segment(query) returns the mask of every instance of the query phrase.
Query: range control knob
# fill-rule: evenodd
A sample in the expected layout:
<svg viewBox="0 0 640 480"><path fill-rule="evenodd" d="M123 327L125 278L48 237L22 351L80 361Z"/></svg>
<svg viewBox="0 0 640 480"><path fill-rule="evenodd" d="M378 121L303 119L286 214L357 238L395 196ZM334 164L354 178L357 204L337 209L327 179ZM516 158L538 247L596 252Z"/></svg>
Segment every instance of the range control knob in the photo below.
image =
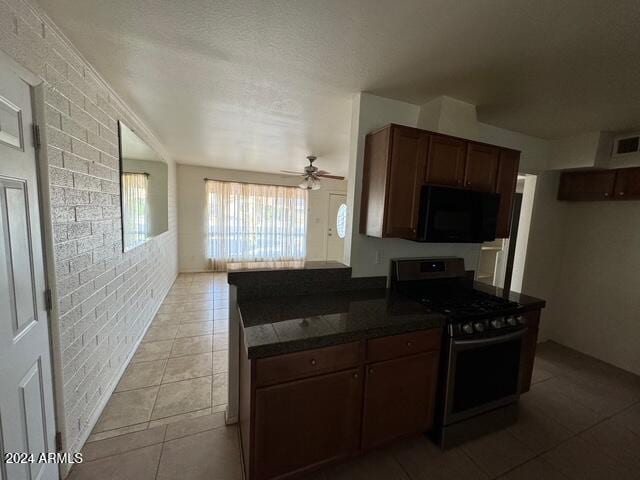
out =
<svg viewBox="0 0 640 480"><path fill-rule="evenodd" d="M516 320L520 325L524 325L526 322L525 318L521 315L517 315L519 316L515 317Z"/></svg>
<svg viewBox="0 0 640 480"><path fill-rule="evenodd" d="M476 332L483 332L485 328L484 324L480 322L476 322L473 326Z"/></svg>
<svg viewBox="0 0 640 480"><path fill-rule="evenodd" d="M502 319L498 318L497 319L493 319L490 323L493 328L495 329L499 329L503 327L504 327L504 322Z"/></svg>
<svg viewBox="0 0 640 480"><path fill-rule="evenodd" d="M472 334L474 331L473 326L469 323L464 323L466 324L462 325L462 331L467 334Z"/></svg>
<svg viewBox="0 0 640 480"><path fill-rule="evenodd" d="M511 316L509 317L507 317L506 321L509 326L516 326L518 322L517 321L515 317Z"/></svg>

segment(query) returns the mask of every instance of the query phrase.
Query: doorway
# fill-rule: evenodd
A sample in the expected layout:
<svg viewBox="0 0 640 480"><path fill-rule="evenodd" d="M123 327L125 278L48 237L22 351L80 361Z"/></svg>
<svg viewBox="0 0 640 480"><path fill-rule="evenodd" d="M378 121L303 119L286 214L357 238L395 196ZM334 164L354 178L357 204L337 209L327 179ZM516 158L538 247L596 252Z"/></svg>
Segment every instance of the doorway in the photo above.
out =
<svg viewBox="0 0 640 480"><path fill-rule="evenodd" d="M16 452L33 454L37 461L39 453L56 452L53 387L43 246L40 216L36 152L34 144L31 87L3 63L0 72L0 307L3 311L0 321L0 453ZM35 478L49 480L58 479L58 466L52 463L7 463L1 462L0 473L2 478Z"/></svg>
<svg viewBox="0 0 640 480"><path fill-rule="evenodd" d="M333 261L344 262L344 240L346 233L347 201L345 194L335 194L331 193L329 196L329 208L327 228L327 253L326 257L328 261Z"/></svg>

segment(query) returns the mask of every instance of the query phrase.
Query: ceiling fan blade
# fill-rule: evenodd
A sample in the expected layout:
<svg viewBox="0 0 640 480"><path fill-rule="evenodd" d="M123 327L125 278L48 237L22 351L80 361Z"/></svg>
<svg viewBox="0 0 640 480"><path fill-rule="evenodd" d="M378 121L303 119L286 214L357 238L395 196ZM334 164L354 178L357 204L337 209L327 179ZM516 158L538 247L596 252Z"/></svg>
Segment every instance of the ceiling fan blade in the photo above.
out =
<svg viewBox="0 0 640 480"><path fill-rule="evenodd" d="M317 173L316 175L320 177L334 179L340 180L344 180L345 177L341 176L332 175L326 174Z"/></svg>
<svg viewBox="0 0 640 480"><path fill-rule="evenodd" d="M296 175L302 176L306 174L305 173L299 172L290 171L284 170L282 170L279 172L287 174Z"/></svg>

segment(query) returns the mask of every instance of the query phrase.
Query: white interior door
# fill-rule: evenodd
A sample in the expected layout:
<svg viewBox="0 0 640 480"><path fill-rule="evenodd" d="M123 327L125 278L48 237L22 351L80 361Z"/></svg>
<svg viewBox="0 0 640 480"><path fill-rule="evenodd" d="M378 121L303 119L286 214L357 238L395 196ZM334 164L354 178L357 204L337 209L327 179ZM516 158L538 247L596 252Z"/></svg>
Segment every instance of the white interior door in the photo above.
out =
<svg viewBox="0 0 640 480"><path fill-rule="evenodd" d="M347 212L346 195L338 194L329 194L329 212L327 234L327 260L333 260L343 262L344 258L344 239L346 232L346 218Z"/></svg>
<svg viewBox="0 0 640 480"><path fill-rule="evenodd" d="M32 140L32 116L30 87L11 71L3 67L0 71L0 450L4 460L5 453L32 453L36 459L41 453L55 452L55 424L48 324L45 296L45 281L38 199L38 189L35 152ZM0 461L0 476L2 480L35 479L58 479L58 465L42 463L9 464Z"/></svg>

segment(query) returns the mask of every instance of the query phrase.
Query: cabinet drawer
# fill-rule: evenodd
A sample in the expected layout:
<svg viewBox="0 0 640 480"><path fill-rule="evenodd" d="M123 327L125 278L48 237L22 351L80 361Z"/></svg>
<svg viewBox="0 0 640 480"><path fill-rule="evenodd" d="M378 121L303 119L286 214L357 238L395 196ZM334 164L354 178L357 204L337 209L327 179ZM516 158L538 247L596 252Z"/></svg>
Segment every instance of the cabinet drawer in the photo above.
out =
<svg viewBox="0 0 640 480"><path fill-rule="evenodd" d="M378 338L369 340L367 344L367 354L366 358L368 362L385 360L403 356L410 355L422 352L440 350L441 346L441 337L442 331L439 327L438 329L429 330Z"/></svg>
<svg viewBox="0 0 640 480"><path fill-rule="evenodd" d="M355 342L346 344L281 355L257 360L256 365L256 387L284 382L291 380L352 367L361 363L363 356L363 342Z"/></svg>

